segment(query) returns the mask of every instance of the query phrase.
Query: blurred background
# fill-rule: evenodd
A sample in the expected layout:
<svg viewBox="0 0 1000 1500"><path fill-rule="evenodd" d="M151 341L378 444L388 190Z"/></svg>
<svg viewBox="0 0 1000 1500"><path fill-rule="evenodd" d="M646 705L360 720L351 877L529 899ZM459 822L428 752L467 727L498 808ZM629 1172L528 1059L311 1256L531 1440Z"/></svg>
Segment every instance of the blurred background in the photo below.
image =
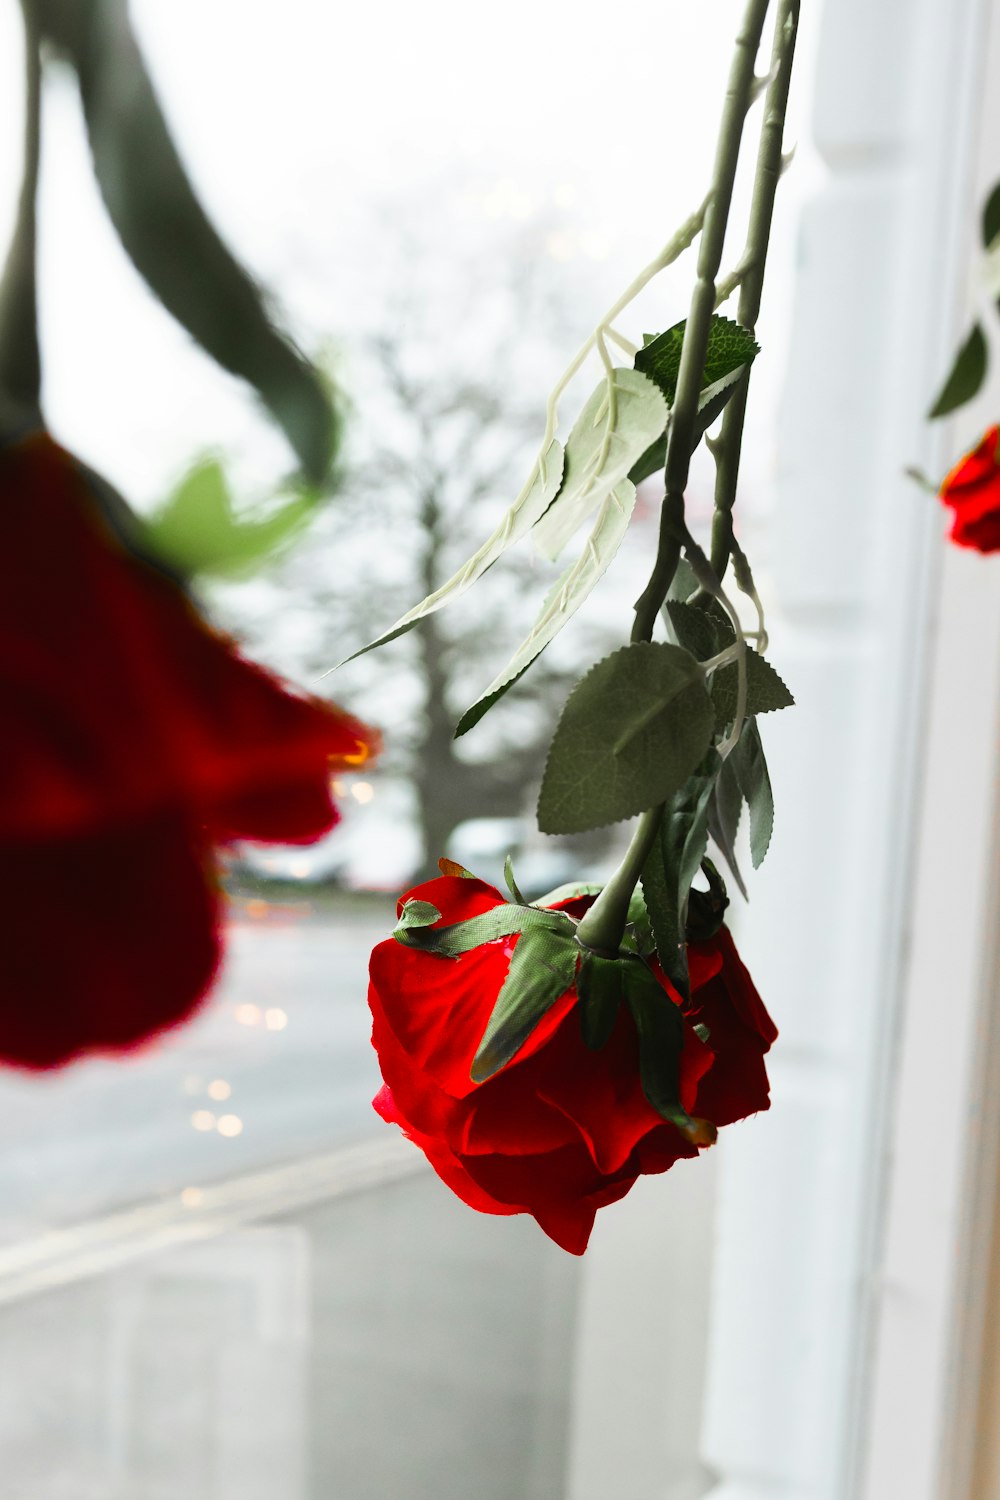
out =
<svg viewBox="0 0 1000 1500"><path fill-rule="evenodd" d="M610 869L616 834L560 841L536 833L533 810L545 747L568 689L587 663L623 641L653 552L659 492L648 482L621 557L576 623L480 727L456 745L451 727L523 637L553 572L525 547L446 613L381 651L324 676L450 574L519 491L540 439L546 394L603 311L703 197L741 0L633 0L617 8L515 0L493 14L446 0L341 9L306 0L132 0L132 14L187 169L220 230L272 296L279 319L347 395L350 411L339 492L295 548L247 581L206 586L206 610L259 658L383 728L385 757L341 784L342 825L313 848L232 850L228 967L196 1022L123 1063L86 1062L51 1078L0 1077L0 1497L9 1500L702 1500L894 1500L993 1493L972 1475L980 1385L960 1467L941 1458L954 1432L945 1374L963 1337L953 1303L975 1201L982 1263L992 1242L989 1150L970 1169L964 1120L984 1117L987 1074L971 1065L989 1013L995 760L968 745L995 746L999 592L978 559L942 559L942 517L902 476L910 462L940 472L964 431L929 435L922 420L972 295L972 215L991 171L982 80L1000 9L977 0L805 0L788 136L797 154L780 192L737 510L774 636L771 656L800 706L764 732L779 804L774 849L733 925L779 1027L774 1109L603 1215L582 1265L559 1252L530 1221L484 1219L459 1204L369 1105L379 1080L368 1042L367 952L389 932L395 895L445 854L496 881L508 851L529 895ZM93 183L73 80L54 65L46 78L40 232L46 404L55 435L149 513L201 456L219 455L241 503L265 502L278 491L290 458L252 398L201 355L149 295L115 240ZM919 912L941 912L960 868L982 899L954 912L949 939L971 955L950 977L951 1041L942 1048L929 1013L938 950L921 965ZM0 239L10 228L19 171L19 7L0 3ZM622 324L635 341L685 316L693 263L686 258L647 289ZM952 1057L952 1125L917 1150L905 1103L936 1090ZM922 1457L900 1428L891 1397L904 1371L929 1432ZM907 1190L909 1163L936 1153L953 1198ZM915 1322L896 1329L879 1291L891 1256ZM696 464L691 495L695 530L711 515L711 469ZM983 693L960 695L968 639L977 640ZM748 182L740 182L729 262L739 253ZM595 381L592 367L564 399L569 421ZM929 1220L939 1260L909 1264ZM955 814L947 827L927 824L947 785Z"/></svg>

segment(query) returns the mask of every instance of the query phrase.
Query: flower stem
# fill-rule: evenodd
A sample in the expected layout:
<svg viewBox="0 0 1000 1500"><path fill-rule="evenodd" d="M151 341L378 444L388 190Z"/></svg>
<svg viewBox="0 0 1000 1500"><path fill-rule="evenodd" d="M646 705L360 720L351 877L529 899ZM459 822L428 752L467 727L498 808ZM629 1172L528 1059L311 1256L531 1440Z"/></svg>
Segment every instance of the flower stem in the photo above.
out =
<svg viewBox="0 0 1000 1500"><path fill-rule="evenodd" d="M696 281L685 331L666 451L666 493L662 504L657 552L649 582L637 602L631 636L633 643L651 640L656 619L670 587L687 534L684 522L684 496L687 484L716 291L745 119L754 97L755 64L770 0L749 0L735 47L720 127L713 176L701 235ZM664 809L659 806L642 813L624 858L576 930L581 942L602 952L617 953L626 924L629 903L659 829Z"/></svg>
<svg viewBox="0 0 1000 1500"><path fill-rule="evenodd" d="M38 336L36 277L36 205L40 152L40 36L33 5L23 4L25 33L25 116L22 183L11 243L0 283L0 441L17 436L27 428L40 424L41 369Z"/></svg>
<svg viewBox="0 0 1000 1500"><path fill-rule="evenodd" d="M742 326L753 332L758 321L777 186L781 178L784 128L799 19L800 0L779 0L774 36L769 82L766 90L746 246L740 261L741 275L737 319ZM712 530L711 559L713 571L721 582L733 551L732 513L736 495L751 368L747 367L725 411L719 441L713 447L716 459L715 513ZM748 592L754 597L752 580L744 558L741 571L749 582Z"/></svg>

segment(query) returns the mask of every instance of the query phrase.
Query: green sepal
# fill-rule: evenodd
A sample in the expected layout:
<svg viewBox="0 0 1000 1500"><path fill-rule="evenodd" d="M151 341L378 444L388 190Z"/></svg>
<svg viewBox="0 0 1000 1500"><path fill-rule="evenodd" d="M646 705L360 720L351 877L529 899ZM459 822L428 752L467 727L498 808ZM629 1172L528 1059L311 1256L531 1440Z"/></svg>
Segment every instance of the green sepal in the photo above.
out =
<svg viewBox="0 0 1000 1500"><path fill-rule="evenodd" d="M625 967L629 960L613 959L584 949L582 954L577 986L580 1009L581 1032L585 1045L593 1051L600 1050L608 1041L614 1028L625 991Z"/></svg>
<svg viewBox="0 0 1000 1500"><path fill-rule="evenodd" d="M695 1123L680 1103L680 1062L684 1044L683 1014L645 964L629 965L625 987L625 999L634 1020L638 1036L640 1077L643 1092L650 1105L665 1119L680 1127L687 1133Z"/></svg>
<svg viewBox="0 0 1000 1500"><path fill-rule="evenodd" d="M596 896L602 891L604 885L597 883L590 883L570 882L559 886L539 899L536 905L543 907L549 907L558 902L569 901L581 896L591 895Z"/></svg>
<svg viewBox="0 0 1000 1500"><path fill-rule="evenodd" d="M988 353L986 341L980 323L976 322L966 341L956 356L951 370L928 416L932 420L948 415L973 399L981 389L987 373Z"/></svg>
<svg viewBox="0 0 1000 1500"><path fill-rule="evenodd" d="M664 809L657 840L645 864L641 879L659 960L664 973L685 1000L690 994L685 935L685 919L690 889L705 852L708 834L708 805L721 765L717 752L712 748Z"/></svg>
<svg viewBox="0 0 1000 1500"><path fill-rule="evenodd" d="M571 937L575 926L565 914L542 911L537 908L506 903L465 921L440 927L430 925L436 918L426 914L436 910L428 903L410 901L405 904L393 937L405 946L414 947L446 957L457 957L476 948L510 935L523 933L530 929L563 930ZM411 909L415 907L420 908L415 914Z"/></svg>
<svg viewBox="0 0 1000 1500"><path fill-rule="evenodd" d="M730 904L724 881L712 861L706 857L701 860L701 869L708 881L708 890L702 890L692 887L689 893L685 925L685 937L687 942L704 942L715 936L723 924L726 910Z"/></svg>
<svg viewBox="0 0 1000 1500"><path fill-rule="evenodd" d="M550 1008L573 985L581 950L575 938L573 924L563 916L559 927L537 924L525 927L515 945L507 975L472 1063L470 1075L474 1082L482 1084L511 1061Z"/></svg>
<svg viewBox="0 0 1000 1500"><path fill-rule="evenodd" d="M712 740L715 714L698 663L679 647L664 643L638 642L617 651L594 666L570 694L550 749L538 805L539 828L546 833L577 833L630 817L669 799L698 764Z"/></svg>
<svg viewBox="0 0 1000 1500"><path fill-rule="evenodd" d="M504 877L507 887L513 898L515 903L521 906L525 906L529 904L521 892L515 880L511 855L508 853L505 858L504 865Z"/></svg>

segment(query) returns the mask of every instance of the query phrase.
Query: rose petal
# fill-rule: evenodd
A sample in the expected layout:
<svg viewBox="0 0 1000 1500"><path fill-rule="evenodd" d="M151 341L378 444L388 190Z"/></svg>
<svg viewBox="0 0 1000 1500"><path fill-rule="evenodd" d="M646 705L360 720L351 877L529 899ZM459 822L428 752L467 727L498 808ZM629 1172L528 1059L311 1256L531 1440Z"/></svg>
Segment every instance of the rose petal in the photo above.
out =
<svg viewBox="0 0 1000 1500"><path fill-rule="evenodd" d="M141 825L87 838L6 846L0 889L4 936L0 966L0 1058L31 1068L54 1067L87 1050L126 1050L188 1017L202 1000L214 978L220 956L218 898L198 833L179 816L163 814Z"/></svg>

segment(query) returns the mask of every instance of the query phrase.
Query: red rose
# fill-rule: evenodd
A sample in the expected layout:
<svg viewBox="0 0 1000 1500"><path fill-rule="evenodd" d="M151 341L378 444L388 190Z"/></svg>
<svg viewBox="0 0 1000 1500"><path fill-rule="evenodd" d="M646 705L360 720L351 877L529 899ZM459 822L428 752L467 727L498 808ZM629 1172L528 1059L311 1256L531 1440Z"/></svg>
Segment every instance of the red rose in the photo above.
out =
<svg viewBox="0 0 1000 1500"><path fill-rule="evenodd" d="M370 965L373 1038L385 1085L373 1102L378 1113L414 1139L440 1177L461 1199L481 1211L499 1214L530 1213L553 1240L575 1255L585 1251L597 1209L626 1195L640 1174L663 1172L680 1158L697 1156L699 1147L647 1101L640 1079L638 1032L629 1009L623 1003L606 1044L594 1051L584 1043L575 981L553 1003L509 1063L482 1083L474 1084L469 1073L521 936L512 935L450 958L390 939L374 948ZM768 1085L762 1057L777 1033L724 927L714 938L689 948L692 1001L684 1008L679 1087L680 1105L688 1112L720 1126L769 1106ZM400 900L431 903L442 916L427 932L474 918L505 904L500 892L478 880L448 876L423 884ZM592 901L590 897L555 903L552 908L579 918ZM666 1005L681 1006L680 998L653 964Z"/></svg>
<svg viewBox="0 0 1000 1500"><path fill-rule="evenodd" d="M213 845L229 838L294 841L318 838L338 820L330 789L331 769L363 763L376 747L372 732L334 707L290 691L207 626L178 585L126 552L110 529L95 495L74 460L42 433L0 450L0 509L3 519L0 672L6 710L0 807L4 941L0 972L0 1059L31 1067L55 1066L83 1052L127 1048L188 1016L206 994L220 959L220 909Z"/></svg>
<svg viewBox="0 0 1000 1500"><path fill-rule="evenodd" d="M954 511L950 539L957 544L986 553L1000 551L1000 427L994 425L986 433L976 448L964 456L946 477L940 488L940 499Z"/></svg>

